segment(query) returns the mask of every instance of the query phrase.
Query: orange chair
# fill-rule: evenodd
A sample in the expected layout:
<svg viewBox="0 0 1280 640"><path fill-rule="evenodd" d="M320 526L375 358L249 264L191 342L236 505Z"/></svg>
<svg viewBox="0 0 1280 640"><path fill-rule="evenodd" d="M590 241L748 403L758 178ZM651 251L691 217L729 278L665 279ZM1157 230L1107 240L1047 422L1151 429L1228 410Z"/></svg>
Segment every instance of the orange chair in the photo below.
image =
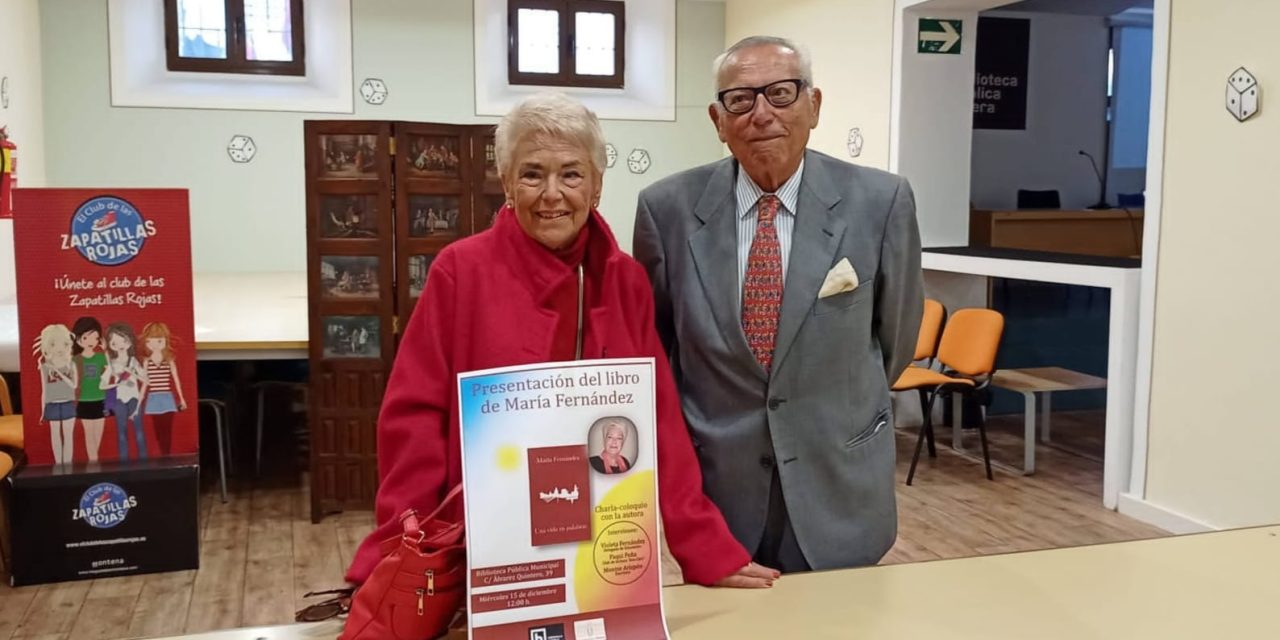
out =
<svg viewBox="0 0 1280 640"><path fill-rule="evenodd" d="M923 312L913 362L926 361L923 369L930 369L937 352L938 345L945 322L946 314L945 308L938 300L925 298ZM892 391L906 391L912 388L902 386L905 379L912 375L911 370L923 367L912 363L892 387ZM928 403L928 391L924 389L917 389L922 413L926 410ZM932 431L928 435L928 449L930 457L937 457Z"/></svg>
<svg viewBox="0 0 1280 640"><path fill-rule="evenodd" d="M936 356L946 316L946 309L939 301L932 299L925 299L920 329L913 361L930 360Z"/></svg>
<svg viewBox="0 0 1280 640"><path fill-rule="evenodd" d="M13 414L13 408L9 388L4 378L0 375L0 446L20 450L24 447L22 418L21 414ZM7 469L4 474L0 474L0 479L7 475Z"/></svg>
<svg viewBox="0 0 1280 640"><path fill-rule="evenodd" d="M13 414L13 410L9 387L7 382L4 377L0 374L0 415L9 415Z"/></svg>
<svg viewBox="0 0 1280 640"><path fill-rule="evenodd" d="M918 390L928 394L928 402L924 408L923 421L906 482L911 486L923 443L927 439L932 443L933 433L931 416L933 403L942 392L968 394L988 386L995 371L995 361L1004 326L1004 317L998 312L987 309L963 309L957 311L950 317L944 330L938 350L937 358L944 368L942 373L920 367L909 368L894 386L895 390ZM984 424L980 423L979 427L987 478L993 479Z"/></svg>
<svg viewBox="0 0 1280 640"><path fill-rule="evenodd" d="M0 479L7 478L14 469L16 462L14 456L19 454L24 445L22 418L20 414L13 414L13 410L9 387L3 376L0 376ZM9 536L7 520L8 505L5 501L3 494L0 494L0 528L5 529L0 537L0 565L9 570L9 550L5 546Z"/></svg>

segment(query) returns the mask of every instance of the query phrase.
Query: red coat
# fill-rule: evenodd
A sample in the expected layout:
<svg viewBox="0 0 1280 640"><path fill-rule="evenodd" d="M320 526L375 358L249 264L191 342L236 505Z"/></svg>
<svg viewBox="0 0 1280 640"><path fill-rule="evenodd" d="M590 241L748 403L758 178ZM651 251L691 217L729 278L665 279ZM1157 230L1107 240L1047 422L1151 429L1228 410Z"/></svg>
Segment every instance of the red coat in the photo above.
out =
<svg viewBox="0 0 1280 640"><path fill-rule="evenodd" d="M384 397L378 424L378 450L381 481L376 502L377 529L362 543L346 576L350 582L363 583L379 559L377 543L398 533L397 515L410 506L429 513L450 488L461 481L461 458L456 375L461 372L548 361L557 317L547 306L551 293L577 272L525 234L510 210L502 210L493 229L450 245L433 261L425 290L406 328ZM665 536L688 581L709 585L746 565L751 557L729 531L718 508L703 494L701 472L683 416L673 377L653 323L654 309L651 287L640 263L621 252L602 216L591 213L586 268L593 286L584 344L583 358L655 357L660 502Z"/></svg>

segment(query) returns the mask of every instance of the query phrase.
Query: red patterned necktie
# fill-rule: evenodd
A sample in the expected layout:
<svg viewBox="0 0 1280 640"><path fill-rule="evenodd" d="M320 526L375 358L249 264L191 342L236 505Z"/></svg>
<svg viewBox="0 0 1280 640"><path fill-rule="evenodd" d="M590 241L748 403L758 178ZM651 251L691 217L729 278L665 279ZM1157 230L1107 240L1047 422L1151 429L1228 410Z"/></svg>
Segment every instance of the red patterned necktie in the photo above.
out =
<svg viewBox="0 0 1280 640"><path fill-rule="evenodd" d="M765 371L769 372L772 361L783 290L782 264L780 246L774 221L781 202L775 195L763 195L759 201L756 232L748 256L742 296L742 321L744 333L750 348Z"/></svg>

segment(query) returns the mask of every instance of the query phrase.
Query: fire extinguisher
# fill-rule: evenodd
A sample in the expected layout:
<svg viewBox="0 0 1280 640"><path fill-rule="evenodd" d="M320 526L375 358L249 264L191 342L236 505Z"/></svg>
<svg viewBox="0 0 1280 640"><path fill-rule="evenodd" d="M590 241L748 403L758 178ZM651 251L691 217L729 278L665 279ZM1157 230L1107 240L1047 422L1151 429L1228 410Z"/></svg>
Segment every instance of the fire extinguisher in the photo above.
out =
<svg viewBox="0 0 1280 640"><path fill-rule="evenodd" d="M6 128L0 126L0 218L8 218L13 216L12 201L12 193L16 185L17 160L16 155L17 145L9 141Z"/></svg>

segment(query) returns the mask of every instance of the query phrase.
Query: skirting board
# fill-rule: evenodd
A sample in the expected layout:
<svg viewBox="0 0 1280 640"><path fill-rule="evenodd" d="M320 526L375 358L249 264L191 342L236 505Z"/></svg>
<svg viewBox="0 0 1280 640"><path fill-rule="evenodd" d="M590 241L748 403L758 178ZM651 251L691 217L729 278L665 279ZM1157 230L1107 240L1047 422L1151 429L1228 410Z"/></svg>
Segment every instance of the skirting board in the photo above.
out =
<svg viewBox="0 0 1280 640"><path fill-rule="evenodd" d="M1217 528L1157 505L1151 503L1130 494L1123 493L1119 496L1118 509L1120 513L1175 534L1203 533L1219 530Z"/></svg>

